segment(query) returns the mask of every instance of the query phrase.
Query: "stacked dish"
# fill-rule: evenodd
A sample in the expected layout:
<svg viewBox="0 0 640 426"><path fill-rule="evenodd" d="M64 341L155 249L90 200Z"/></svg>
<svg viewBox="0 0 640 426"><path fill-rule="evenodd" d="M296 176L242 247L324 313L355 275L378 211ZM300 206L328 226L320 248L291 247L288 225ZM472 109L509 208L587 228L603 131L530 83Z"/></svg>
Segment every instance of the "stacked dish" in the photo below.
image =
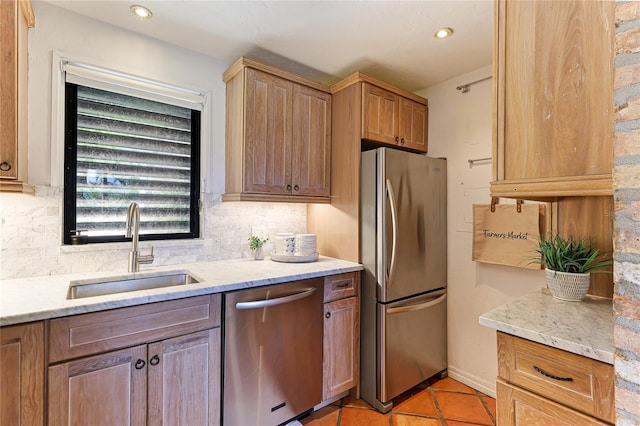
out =
<svg viewBox="0 0 640 426"><path fill-rule="evenodd" d="M307 256L312 255L316 252L316 234L297 234L295 237L295 255Z"/></svg>
<svg viewBox="0 0 640 426"><path fill-rule="evenodd" d="M317 241L316 234L305 234L279 233L275 235L274 250L270 255L271 260L282 262L312 262L317 260L319 255L317 251Z"/></svg>

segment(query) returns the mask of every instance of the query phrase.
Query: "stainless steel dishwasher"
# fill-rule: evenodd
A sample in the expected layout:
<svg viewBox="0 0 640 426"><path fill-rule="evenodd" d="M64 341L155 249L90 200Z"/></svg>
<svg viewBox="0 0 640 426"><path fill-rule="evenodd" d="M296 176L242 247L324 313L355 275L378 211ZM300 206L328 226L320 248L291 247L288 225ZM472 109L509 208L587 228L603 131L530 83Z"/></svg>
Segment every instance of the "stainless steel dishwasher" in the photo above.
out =
<svg viewBox="0 0 640 426"><path fill-rule="evenodd" d="M295 282L225 293L223 404L223 424L231 426L278 425L310 409L321 401L322 387L323 313L323 278Z"/></svg>

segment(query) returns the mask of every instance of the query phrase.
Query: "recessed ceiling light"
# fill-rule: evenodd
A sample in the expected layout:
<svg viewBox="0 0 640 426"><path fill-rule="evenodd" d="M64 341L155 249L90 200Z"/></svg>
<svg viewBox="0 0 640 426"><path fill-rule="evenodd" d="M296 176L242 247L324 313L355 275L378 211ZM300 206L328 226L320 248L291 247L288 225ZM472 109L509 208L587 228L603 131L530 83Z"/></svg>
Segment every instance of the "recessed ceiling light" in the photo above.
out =
<svg viewBox="0 0 640 426"><path fill-rule="evenodd" d="M443 27L434 33L434 37L438 39L444 39L450 37L453 33L454 32L452 28L447 27Z"/></svg>
<svg viewBox="0 0 640 426"><path fill-rule="evenodd" d="M151 11L147 8L143 6L137 5L132 5L130 8L131 12L135 14L137 16L144 19L150 19L153 15Z"/></svg>

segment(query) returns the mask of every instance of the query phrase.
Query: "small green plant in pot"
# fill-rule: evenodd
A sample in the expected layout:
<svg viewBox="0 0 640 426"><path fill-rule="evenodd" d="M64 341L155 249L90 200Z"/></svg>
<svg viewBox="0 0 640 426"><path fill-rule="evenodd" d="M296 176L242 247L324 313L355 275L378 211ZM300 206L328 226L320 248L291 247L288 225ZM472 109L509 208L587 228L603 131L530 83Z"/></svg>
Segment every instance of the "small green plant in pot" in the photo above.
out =
<svg viewBox="0 0 640 426"><path fill-rule="evenodd" d="M252 236L248 239L249 243L249 249L253 252L255 260L260 260L264 259L263 245L268 241L268 237L264 239L257 236Z"/></svg>
<svg viewBox="0 0 640 426"><path fill-rule="evenodd" d="M541 257L535 260L545 266L545 272L549 289L553 297L561 300L572 301L579 301L583 300L589 288L590 280L590 273L610 272L601 268L612 264L611 260L604 259L604 254L595 248L591 239L587 240L583 237L577 240L570 236L565 238L557 234L551 234L546 238L540 237L536 251Z"/></svg>

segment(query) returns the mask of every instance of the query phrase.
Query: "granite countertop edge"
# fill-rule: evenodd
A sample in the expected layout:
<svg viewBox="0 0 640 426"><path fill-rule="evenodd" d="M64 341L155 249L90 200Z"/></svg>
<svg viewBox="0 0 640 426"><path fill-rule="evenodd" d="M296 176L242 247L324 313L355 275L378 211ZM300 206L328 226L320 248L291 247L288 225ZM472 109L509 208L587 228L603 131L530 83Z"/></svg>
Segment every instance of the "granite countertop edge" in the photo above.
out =
<svg viewBox="0 0 640 426"><path fill-rule="evenodd" d="M199 263L167 265L141 269L140 274L160 274L171 271L187 272L198 278L200 282L195 284L136 291L76 299L67 299L70 282L105 278L131 277L127 272L109 271L34 277L6 280L0 280L0 326L5 326L86 313L139 305L150 303L251 288L362 270L362 265L352 262L328 257L320 256L317 262L299 263L282 263L269 260L238 259Z"/></svg>
<svg viewBox="0 0 640 426"><path fill-rule="evenodd" d="M502 332L563 350L609 364L613 364L614 355L613 336L614 318L611 299L588 295L583 302L567 302L554 299L547 289L541 289L521 297L481 315L478 320L480 324Z"/></svg>

